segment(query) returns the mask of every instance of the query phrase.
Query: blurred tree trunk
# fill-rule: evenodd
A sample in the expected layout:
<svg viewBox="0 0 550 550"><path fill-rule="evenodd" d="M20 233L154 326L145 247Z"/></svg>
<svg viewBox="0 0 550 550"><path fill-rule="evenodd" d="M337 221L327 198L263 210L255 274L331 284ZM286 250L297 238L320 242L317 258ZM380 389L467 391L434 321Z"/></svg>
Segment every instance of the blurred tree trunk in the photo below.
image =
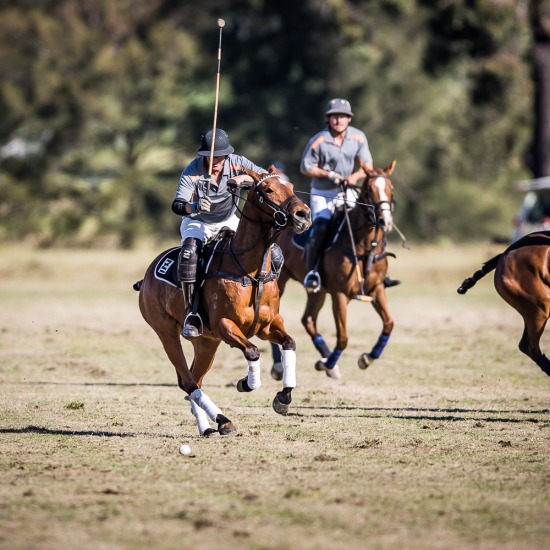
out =
<svg viewBox="0 0 550 550"><path fill-rule="evenodd" d="M534 110L535 120L532 153L532 170L535 178L550 176L550 0L534 0L531 5L531 18L533 30L534 46L534 73L535 93Z"/></svg>

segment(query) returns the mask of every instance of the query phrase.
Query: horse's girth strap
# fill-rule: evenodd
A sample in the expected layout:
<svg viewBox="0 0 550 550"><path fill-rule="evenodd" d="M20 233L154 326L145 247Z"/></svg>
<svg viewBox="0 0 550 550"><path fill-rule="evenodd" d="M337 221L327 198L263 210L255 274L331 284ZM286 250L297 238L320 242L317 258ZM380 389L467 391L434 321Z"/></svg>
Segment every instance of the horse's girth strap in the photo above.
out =
<svg viewBox="0 0 550 550"><path fill-rule="evenodd" d="M250 338L254 334L254 330L258 322L260 309L261 299L263 292L264 283L266 279L267 275L267 260L270 247L268 245L264 254L262 264L261 271L258 277L258 284L255 303L254 315L254 319L252 324L247 334L247 338Z"/></svg>

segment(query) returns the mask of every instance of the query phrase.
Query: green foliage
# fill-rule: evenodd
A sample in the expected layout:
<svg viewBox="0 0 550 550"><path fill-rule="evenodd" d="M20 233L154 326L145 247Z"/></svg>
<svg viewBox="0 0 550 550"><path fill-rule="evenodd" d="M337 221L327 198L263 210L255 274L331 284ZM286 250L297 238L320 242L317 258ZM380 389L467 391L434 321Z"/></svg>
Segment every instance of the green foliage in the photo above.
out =
<svg viewBox="0 0 550 550"><path fill-rule="evenodd" d="M530 57L531 33L529 18L512 0L435 0L324 1L206 0L200 6L162 1L52 0L45 2L0 2L0 203L1 240L30 239L40 245L133 247L139 238L178 240L178 219L169 211L180 171L194 156L201 133L212 126L218 43L217 17L224 17L218 126L227 130L236 149L264 167L279 159L299 190L308 190L308 183L299 172L300 157L308 138L324 124L323 111L328 98L342 96L350 99L355 113L354 124L367 131L376 165L385 166L395 157L396 219L408 236L426 240L484 238L507 226L516 200L509 191L514 181L529 176L522 160L532 134Z"/></svg>

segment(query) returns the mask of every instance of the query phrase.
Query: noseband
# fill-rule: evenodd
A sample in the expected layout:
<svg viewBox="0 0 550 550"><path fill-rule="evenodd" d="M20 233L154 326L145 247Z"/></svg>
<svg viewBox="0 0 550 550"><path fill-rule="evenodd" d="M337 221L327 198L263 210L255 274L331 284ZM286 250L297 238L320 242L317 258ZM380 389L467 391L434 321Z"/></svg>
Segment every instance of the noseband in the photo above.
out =
<svg viewBox="0 0 550 550"><path fill-rule="evenodd" d="M260 204L264 204L273 210L274 227L278 230L282 230L289 225L289 217L288 210L294 203L301 202L295 194L290 195L287 199L280 204L277 204L268 198L267 195L258 187L262 182L272 177L277 177L281 182L285 181L279 176L272 174L268 174L257 182L254 187L258 196L258 201Z"/></svg>

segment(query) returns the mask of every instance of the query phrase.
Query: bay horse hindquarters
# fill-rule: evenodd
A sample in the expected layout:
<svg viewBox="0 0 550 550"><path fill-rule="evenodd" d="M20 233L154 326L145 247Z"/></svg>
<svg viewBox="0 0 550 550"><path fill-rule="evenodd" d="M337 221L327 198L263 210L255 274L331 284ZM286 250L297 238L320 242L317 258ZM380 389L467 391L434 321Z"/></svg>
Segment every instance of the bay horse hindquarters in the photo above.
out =
<svg viewBox="0 0 550 550"><path fill-rule="evenodd" d="M464 294L484 276L494 270L494 286L500 296L522 316L524 323L524 330L518 346L520 350L539 366L550 377L550 361L540 348L540 340L550 315L550 231L542 231L526 235L510 245L505 251L485 262L481 268L463 282L457 290L458 294Z"/></svg>
<svg viewBox="0 0 550 550"><path fill-rule="evenodd" d="M259 349L249 341L254 336L283 346L285 361L285 373L282 391L278 392L273 401L273 408L280 414L286 414L291 400L291 392L295 385L295 341L287 334L279 309L279 292L271 258L272 245L283 228L291 226L299 233L308 229L311 224L310 209L294 194L292 183L284 180L275 173L260 174L247 170L252 182L237 230L234 234L226 233L216 242L205 270L201 299L202 312L208 321L201 336L191 340L195 355L189 367L181 345L181 333L185 312L185 304L181 289L155 277L155 267L160 256L149 267L141 284L139 302L142 315L158 336L169 359L177 372L178 385L187 395L201 435L208 435L216 431L223 435L236 432L234 425L201 389L204 377L212 366L217 349L222 341L242 351L248 363L248 375L238 382L238 391L250 391L259 387ZM210 428L209 419L217 423L217 431Z"/></svg>

